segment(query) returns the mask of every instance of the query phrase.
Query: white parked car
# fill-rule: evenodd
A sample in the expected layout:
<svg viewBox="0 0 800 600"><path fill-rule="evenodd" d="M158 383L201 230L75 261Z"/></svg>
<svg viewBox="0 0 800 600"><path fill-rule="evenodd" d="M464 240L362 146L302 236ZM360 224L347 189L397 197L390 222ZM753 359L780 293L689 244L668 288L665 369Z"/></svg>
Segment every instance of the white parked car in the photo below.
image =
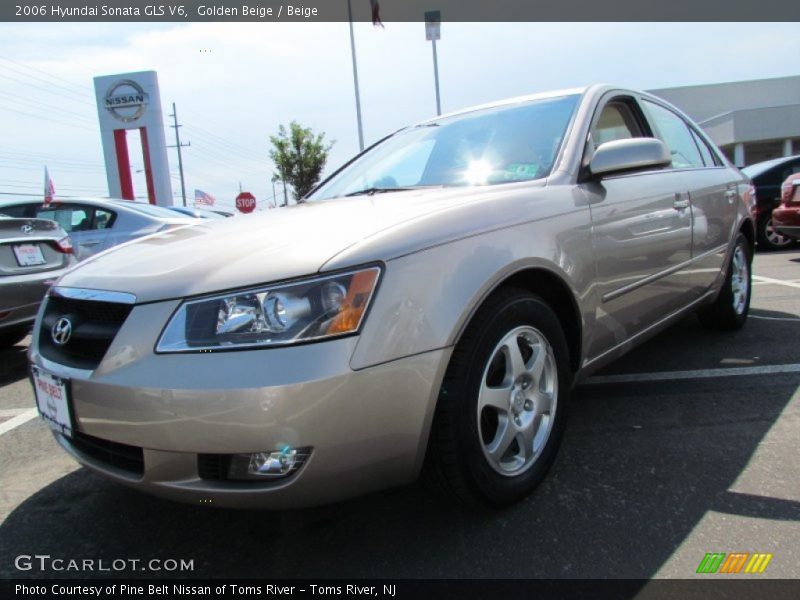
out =
<svg viewBox="0 0 800 600"><path fill-rule="evenodd" d="M54 201L48 205L44 205L38 200L25 200L0 202L0 212L12 217L49 219L58 223L71 237L76 257L82 260L101 251L133 239L179 226L198 223L202 220L185 216L165 208L148 204L118 199L77 198Z"/></svg>

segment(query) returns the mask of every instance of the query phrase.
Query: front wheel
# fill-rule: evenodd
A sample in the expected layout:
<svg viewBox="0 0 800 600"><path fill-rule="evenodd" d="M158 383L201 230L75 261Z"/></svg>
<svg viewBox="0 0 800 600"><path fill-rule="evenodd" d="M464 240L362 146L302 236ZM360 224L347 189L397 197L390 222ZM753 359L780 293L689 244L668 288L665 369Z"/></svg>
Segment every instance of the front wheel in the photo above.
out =
<svg viewBox="0 0 800 600"><path fill-rule="evenodd" d="M507 506L529 494L543 479L555 458L564 429L572 377L566 340L558 318L543 300L523 290L505 288L492 296L477 313L454 351L440 394L428 451L426 469L439 486L468 504L493 507Z"/></svg>
<svg viewBox="0 0 800 600"><path fill-rule="evenodd" d="M711 328L723 330L735 330L741 328L747 320L751 296L751 264L752 260L749 243L743 234L739 233L727 269L726 277L721 291L713 304L701 310L698 315L702 324Z"/></svg>
<svg viewBox="0 0 800 600"><path fill-rule="evenodd" d="M771 213L760 216L757 225L757 239L759 248L771 250L778 250L790 247L795 242L790 238L783 235L776 231L773 226L773 221Z"/></svg>

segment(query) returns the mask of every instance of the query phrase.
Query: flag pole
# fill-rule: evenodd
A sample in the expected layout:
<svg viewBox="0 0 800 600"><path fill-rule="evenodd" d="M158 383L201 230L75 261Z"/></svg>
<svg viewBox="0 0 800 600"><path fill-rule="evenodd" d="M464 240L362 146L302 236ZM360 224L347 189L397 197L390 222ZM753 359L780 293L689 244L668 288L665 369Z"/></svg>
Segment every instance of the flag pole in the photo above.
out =
<svg viewBox="0 0 800 600"><path fill-rule="evenodd" d="M357 66L352 11L351 0L347 0L348 13L350 36L352 61L356 108L357 121L358 127L359 151L363 151L364 147L362 119L361 113Z"/></svg>

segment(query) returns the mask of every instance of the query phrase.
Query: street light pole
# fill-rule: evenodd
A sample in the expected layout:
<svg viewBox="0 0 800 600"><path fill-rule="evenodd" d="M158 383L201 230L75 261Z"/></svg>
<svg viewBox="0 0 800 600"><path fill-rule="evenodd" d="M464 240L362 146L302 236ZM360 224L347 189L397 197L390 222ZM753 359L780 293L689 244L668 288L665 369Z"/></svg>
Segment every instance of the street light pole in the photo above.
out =
<svg viewBox="0 0 800 600"><path fill-rule="evenodd" d="M359 146L359 150L363 151L364 147L362 119L361 113L357 66L352 11L351 0L347 0L351 49L353 72L355 95L358 132Z"/></svg>

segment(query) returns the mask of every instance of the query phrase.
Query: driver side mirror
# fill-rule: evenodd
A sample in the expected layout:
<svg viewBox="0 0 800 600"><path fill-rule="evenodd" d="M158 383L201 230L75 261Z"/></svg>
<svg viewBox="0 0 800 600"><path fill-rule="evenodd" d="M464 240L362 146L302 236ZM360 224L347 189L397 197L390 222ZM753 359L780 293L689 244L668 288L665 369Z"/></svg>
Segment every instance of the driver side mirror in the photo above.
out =
<svg viewBox="0 0 800 600"><path fill-rule="evenodd" d="M670 165L672 161L670 152L666 145L660 140L655 138L630 138L628 139L616 140L603 143L596 149L588 165L589 172L594 176L601 177L612 174L629 171L664 167Z"/></svg>

